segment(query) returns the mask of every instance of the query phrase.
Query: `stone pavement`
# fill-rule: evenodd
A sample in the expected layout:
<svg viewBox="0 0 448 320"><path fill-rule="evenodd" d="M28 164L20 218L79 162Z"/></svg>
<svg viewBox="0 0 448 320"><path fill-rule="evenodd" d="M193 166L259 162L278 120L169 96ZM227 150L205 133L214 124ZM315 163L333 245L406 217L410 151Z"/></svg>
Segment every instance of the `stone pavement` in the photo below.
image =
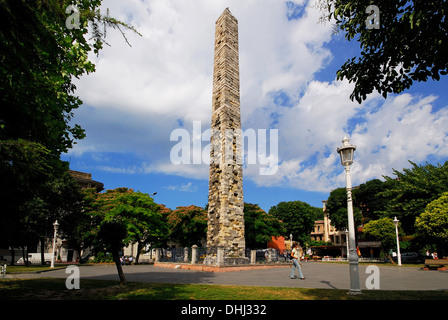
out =
<svg viewBox="0 0 448 320"><path fill-rule="evenodd" d="M269 269L263 269L229 272L211 272L157 267L150 265L123 266L127 281L134 282L209 284L284 287L339 289L349 289L350 285L348 264L323 263L319 262L302 263L302 270L306 280L289 279L291 266L280 267ZM425 271L415 267L396 267L380 266L380 290L448 290L448 271ZM86 279L119 280L115 265L96 265L94 266L80 266L80 279ZM59 278L66 278L69 274L65 274L65 268L41 273L8 275L13 278L40 278L44 277ZM367 265L359 264L361 290L367 290L365 283L370 274L366 274Z"/></svg>

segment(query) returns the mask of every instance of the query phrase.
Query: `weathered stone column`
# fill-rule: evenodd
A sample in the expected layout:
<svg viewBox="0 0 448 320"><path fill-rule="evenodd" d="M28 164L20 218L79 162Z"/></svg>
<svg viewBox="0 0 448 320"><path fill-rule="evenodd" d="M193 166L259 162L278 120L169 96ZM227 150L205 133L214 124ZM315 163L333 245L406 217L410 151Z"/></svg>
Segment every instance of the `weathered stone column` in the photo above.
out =
<svg viewBox="0 0 448 320"><path fill-rule="evenodd" d="M207 247L220 247L233 248L235 253L244 252L245 246L244 221L243 181L241 147L240 91L239 70L238 23L227 8L216 22L212 112L210 157L208 220Z"/></svg>
<svg viewBox="0 0 448 320"><path fill-rule="evenodd" d="M198 249L197 245L193 245L192 248L192 257L191 264L197 264L197 247Z"/></svg>
<svg viewBox="0 0 448 320"><path fill-rule="evenodd" d="M251 262L249 263L253 264L256 264L256 250L251 250Z"/></svg>
<svg viewBox="0 0 448 320"><path fill-rule="evenodd" d="M226 250L222 247L218 247L217 250L217 265L220 266L224 265L224 250Z"/></svg>

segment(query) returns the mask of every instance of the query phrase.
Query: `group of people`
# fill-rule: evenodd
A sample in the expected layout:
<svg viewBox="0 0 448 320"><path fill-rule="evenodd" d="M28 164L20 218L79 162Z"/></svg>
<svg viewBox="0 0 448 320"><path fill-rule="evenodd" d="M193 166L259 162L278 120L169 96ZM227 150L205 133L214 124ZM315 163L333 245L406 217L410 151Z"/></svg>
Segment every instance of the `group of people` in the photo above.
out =
<svg viewBox="0 0 448 320"><path fill-rule="evenodd" d="M133 258L132 256L122 256L121 255L120 260L121 265L132 264Z"/></svg>

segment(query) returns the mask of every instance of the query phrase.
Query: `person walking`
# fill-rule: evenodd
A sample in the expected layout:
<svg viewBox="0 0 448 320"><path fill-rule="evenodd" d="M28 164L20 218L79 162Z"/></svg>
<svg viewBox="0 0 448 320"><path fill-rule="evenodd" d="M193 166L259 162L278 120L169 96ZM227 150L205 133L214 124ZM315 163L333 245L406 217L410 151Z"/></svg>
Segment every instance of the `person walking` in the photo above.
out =
<svg viewBox="0 0 448 320"><path fill-rule="evenodd" d="M295 274L295 270L297 267L299 278L302 279L302 280L306 278L303 275L299 261L300 253L297 247L298 246L297 242L296 244L293 244L293 248L291 253L293 265L292 266L291 274L290 278L292 279L296 279Z"/></svg>

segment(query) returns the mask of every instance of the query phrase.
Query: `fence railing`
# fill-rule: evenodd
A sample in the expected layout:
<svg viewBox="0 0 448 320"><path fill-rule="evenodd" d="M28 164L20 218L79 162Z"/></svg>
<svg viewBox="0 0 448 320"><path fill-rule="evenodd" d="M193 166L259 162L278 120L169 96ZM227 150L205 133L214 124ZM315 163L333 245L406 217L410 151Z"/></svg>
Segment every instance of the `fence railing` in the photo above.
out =
<svg viewBox="0 0 448 320"><path fill-rule="evenodd" d="M217 265L256 264L272 264L291 263L287 254L291 251L269 248L271 249L241 249L218 247L200 247L194 246L190 248L163 248L155 249L155 262L161 262L184 263L198 264Z"/></svg>

